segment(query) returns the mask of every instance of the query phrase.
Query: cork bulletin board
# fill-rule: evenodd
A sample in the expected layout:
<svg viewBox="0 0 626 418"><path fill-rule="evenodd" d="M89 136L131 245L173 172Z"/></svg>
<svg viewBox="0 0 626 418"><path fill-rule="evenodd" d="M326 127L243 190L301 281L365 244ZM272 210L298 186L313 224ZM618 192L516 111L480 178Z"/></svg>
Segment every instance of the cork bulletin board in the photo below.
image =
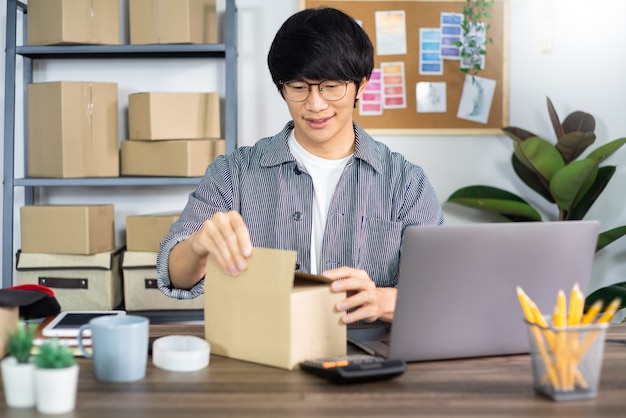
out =
<svg viewBox="0 0 626 418"><path fill-rule="evenodd" d="M354 112L354 120L373 134L390 135L502 135L501 128L508 125L509 82L508 77L508 0L496 0L490 11L491 17L485 21L490 24L488 35L492 43L487 42L484 68L474 78L460 71L460 59L444 59L437 75L420 73L422 45L420 39L421 29L442 28L442 14L461 14L466 0L300 0L300 9L326 6L340 9L360 22L372 41L375 51L375 71L385 68L394 68L395 63L402 63L405 95L400 106L383 106L382 111L376 114L363 114L358 104ZM376 30L376 12L404 11L406 48L404 53L393 55L393 50L380 54ZM491 104L489 110L485 110L481 120L464 118L462 103L467 104L476 80L484 80L489 87ZM419 83L421 87L435 85L442 89L439 93L446 100L435 110L419 110L416 89Z"/></svg>

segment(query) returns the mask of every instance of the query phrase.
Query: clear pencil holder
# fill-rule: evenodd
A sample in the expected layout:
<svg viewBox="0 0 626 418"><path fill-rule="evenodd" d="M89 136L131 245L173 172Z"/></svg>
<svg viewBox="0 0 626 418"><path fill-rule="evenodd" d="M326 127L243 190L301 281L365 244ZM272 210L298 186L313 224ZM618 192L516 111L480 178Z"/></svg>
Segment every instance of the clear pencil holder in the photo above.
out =
<svg viewBox="0 0 626 418"><path fill-rule="evenodd" d="M596 324L563 328L545 327L527 322L533 370L533 383L535 391L540 394L557 401L590 398L596 397L601 372L604 348L605 334L609 324Z"/></svg>

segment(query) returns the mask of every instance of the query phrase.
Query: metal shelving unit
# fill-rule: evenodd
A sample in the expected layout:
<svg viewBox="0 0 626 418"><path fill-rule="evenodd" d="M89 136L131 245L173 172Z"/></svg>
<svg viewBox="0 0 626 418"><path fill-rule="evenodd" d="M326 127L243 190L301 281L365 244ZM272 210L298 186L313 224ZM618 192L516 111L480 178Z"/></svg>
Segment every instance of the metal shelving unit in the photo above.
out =
<svg viewBox="0 0 626 418"><path fill-rule="evenodd" d="M13 271L15 252L13 247L14 233L14 188L23 186L26 205L35 204L35 187L58 187L81 186L91 187L156 186L196 185L200 177L183 178L179 177L130 177L88 178L15 178L15 144L18 139L15 137L16 95L16 66L17 56L21 56L23 69L22 93L26 102L25 86L33 81L32 61L38 59L97 59L130 58L134 59L173 58L223 59L225 67L225 127L226 153L233 151L237 145L237 13L235 0L226 0L224 20L224 43L216 44L136 45L82 45L60 46L28 46L26 41L28 5L18 0L7 0L5 89L3 197L2 232L2 288L13 285ZM21 46L17 41L17 17L22 12L23 30ZM26 167L26 141L24 137L25 155L24 167ZM24 135L26 135L26 118L24 118ZM25 116L26 103L22 110Z"/></svg>

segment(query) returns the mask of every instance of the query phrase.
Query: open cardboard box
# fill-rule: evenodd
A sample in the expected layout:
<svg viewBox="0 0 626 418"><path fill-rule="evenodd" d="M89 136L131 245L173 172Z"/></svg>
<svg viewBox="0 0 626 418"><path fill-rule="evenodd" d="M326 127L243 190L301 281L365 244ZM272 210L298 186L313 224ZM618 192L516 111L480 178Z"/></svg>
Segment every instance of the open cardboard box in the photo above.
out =
<svg viewBox="0 0 626 418"><path fill-rule="evenodd" d="M225 274L213 258L209 257L204 284L205 290L205 338L211 345L211 353L290 370L296 368L301 361L309 359L345 355L347 350L346 325L341 322L341 313L334 309L334 305L345 297L345 293L334 293L330 290L329 281L326 277L293 272L296 262L296 252L263 248L255 248L252 255L248 260L248 269L235 277Z"/></svg>

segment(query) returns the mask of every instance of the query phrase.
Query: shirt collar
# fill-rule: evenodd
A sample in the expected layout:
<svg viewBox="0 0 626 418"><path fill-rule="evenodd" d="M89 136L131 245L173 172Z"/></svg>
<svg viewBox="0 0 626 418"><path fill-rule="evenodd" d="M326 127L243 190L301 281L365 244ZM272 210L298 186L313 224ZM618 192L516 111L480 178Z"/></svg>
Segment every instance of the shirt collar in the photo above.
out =
<svg viewBox="0 0 626 418"><path fill-rule="evenodd" d="M290 153L288 145L288 140L290 132L294 129L294 121L289 121L282 130L271 139L261 158L260 162L262 166L269 167L295 161L294 156ZM353 157L363 161L371 166L374 170L378 172L382 171L382 158L378 149L378 143L364 130L355 122L353 122L355 137L355 148Z"/></svg>

